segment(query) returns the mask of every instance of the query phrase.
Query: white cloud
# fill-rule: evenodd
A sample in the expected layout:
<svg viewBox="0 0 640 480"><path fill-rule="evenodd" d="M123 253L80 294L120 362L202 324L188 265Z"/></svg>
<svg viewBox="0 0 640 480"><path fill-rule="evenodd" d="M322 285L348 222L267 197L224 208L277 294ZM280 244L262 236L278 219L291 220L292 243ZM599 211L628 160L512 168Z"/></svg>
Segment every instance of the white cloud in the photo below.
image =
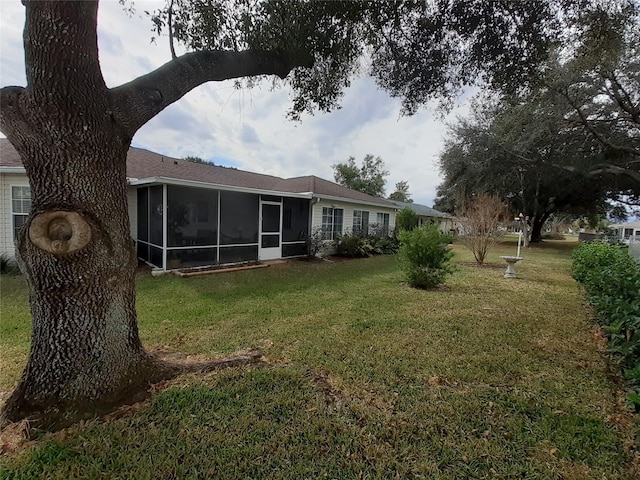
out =
<svg viewBox="0 0 640 480"><path fill-rule="evenodd" d="M332 164L345 161L352 155L359 161L368 153L382 157L390 173L387 184L387 193L391 193L397 181L408 180L413 198L417 203L432 205L436 187L440 180L435 162L442 145L442 136L445 131L444 120L435 117L428 111L422 111L412 117L399 117L400 102L379 90L370 78L362 78L354 81L343 97L341 109L331 113L306 116L300 124L285 119L290 103L290 92L285 88L273 90L268 81L250 90L236 90L231 82L212 83L199 87L162 112L135 135L133 144L167 155L182 157L190 155L252 171L286 177L312 174L333 180ZM135 0L137 13L130 19L117 1L101 1L99 15L99 55L107 85L114 86L127 82L160 66L171 59L166 38L159 39L157 44L151 43L151 23L143 11L157 8L163 2ZM18 0L14 2L0 1L1 46L0 51L0 85L24 85L24 54L22 48L22 26L24 22L24 8Z"/></svg>

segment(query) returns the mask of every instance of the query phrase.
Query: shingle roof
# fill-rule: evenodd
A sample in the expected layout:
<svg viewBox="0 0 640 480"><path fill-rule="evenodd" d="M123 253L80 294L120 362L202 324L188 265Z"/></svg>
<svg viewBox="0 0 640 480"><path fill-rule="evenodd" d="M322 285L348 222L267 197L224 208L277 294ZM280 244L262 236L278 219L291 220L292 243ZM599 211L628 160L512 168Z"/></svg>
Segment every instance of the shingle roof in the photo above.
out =
<svg viewBox="0 0 640 480"><path fill-rule="evenodd" d="M382 198L374 197L348 188L315 176L296 177L287 179L230 168L191 162L162 155L140 148L130 147L127 158L127 176L132 179L141 179L158 177L178 180L200 182L260 190L295 193L310 193L360 202L372 203L394 208L394 203ZM17 152L7 139L0 139L0 166L22 166L21 160Z"/></svg>
<svg viewBox="0 0 640 480"><path fill-rule="evenodd" d="M407 207L411 209L419 216L433 217L450 218L450 215L436 210L430 207L424 205L413 203L396 201L392 201L395 205L402 209Z"/></svg>
<svg viewBox="0 0 640 480"><path fill-rule="evenodd" d="M5 137L0 140L0 166L11 167L23 167L22 161L19 155L15 149L11 144Z"/></svg>

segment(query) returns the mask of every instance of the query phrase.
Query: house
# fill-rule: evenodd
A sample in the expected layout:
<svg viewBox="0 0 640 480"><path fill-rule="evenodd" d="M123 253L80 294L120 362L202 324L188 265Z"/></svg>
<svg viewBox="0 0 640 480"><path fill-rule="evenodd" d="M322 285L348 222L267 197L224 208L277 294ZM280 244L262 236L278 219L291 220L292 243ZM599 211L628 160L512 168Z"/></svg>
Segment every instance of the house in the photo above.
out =
<svg viewBox="0 0 640 480"><path fill-rule="evenodd" d="M636 220L636 221L628 223L622 224L613 224L608 227L616 232L616 238L620 241L626 243L630 243L630 241L635 240L636 242L640 242L640 220Z"/></svg>
<svg viewBox="0 0 640 480"><path fill-rule="evenodd" d="M128 203L131 232L140 259L157 268L166 269L226 264L301 256L307 254L306 239L314 230L319 230L327 244L337 236L350 230L367 231L375 224L383 233L394 229L396 205L390 201L365 194L314 176L306 176L287 179L208 164L200 164L165 156L143 149L131 147L127 157ZM7 139L0 139L0 254L13 258L15 233L26 221L31 208L29 183L19 156Z"/></svg>
<svg viewBox="0 0 640 480"><path fill-rule="evenodd" d="M454 221L453 217L445 213L436 210L427 206L410 202L393 201L392 202L397 206L399 210L403 210L405 208L409 208L417 214L418 218L418 226L435 223L437 224L442 232L447 233L454 228Z"/></svg>

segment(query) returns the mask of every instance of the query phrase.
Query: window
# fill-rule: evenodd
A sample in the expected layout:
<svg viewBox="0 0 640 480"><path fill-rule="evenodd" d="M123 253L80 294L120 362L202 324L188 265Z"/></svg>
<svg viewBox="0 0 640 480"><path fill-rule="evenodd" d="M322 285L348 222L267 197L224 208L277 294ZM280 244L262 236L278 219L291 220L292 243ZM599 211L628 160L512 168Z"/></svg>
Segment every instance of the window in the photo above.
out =
<svg viewBox="0 0 640 480"><path fill-rule="evenodd" d="M12 208L13 230L13 238L16 239L18 231L26 223L31 207L31 195L29 186L12 186L11 195L12 193Z"/></svg>
<svg viewBox="0 0 640 480"><path fill-rule="evenodd" d="M341 209L330 207L323 207L322 220L322 240L332 240L342 233L343 219L343 209Z"/></svg>
<svg viewBox="0 0 640 480"><path fill-rule="evenodd" d="M369 232L368 233L369 221L369 211L354 210L353 219L353 235L367 236Z"/></svg>
<svg viewBox="0 0 640 480"><path fill-rule="evenodd" d="M390 217L389 213L377 213L377 221L379 230L379 234L384 236L389 235L389 227Z"/></svg>

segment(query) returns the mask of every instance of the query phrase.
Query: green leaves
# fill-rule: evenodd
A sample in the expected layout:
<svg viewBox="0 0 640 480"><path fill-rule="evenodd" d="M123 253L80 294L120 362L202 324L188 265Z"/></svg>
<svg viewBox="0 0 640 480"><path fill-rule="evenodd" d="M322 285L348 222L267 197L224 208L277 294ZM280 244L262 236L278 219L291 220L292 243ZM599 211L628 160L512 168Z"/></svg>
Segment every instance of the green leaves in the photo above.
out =
<svg viewBox="0 0 640 480"><path fill-rule="evenodd" d="M165 8L149 13L156 35L167 34L190 50L255 50L281 53L288 63L296 68L286 81L295 89L291 117L298 118L301 113L336 108L343 90L365 65L380 86L401 99L404 113L411 114L431 100L439 99L444 107L451 106L454 97L467 85L488 84L499 90L514 91L536 78L539 64L546 56L548 46L559 30L555 8L564 9L563 0L543 0L501 1L467 0L425 2L416 0L383 2L269 0L168 0Z"/></svg>
<svg viewBox="0 0 640 480"><path fill-rule="evenodd" d="M620 363L625 377L636 392L628 398L640 410L639 394L640 390L640 265L620 247L603 242L582 243L573 253L573 277L583 285L598 314L598 318L609 341L609 350Z"/></svg>
<svg viewBox="0 0 640 480"><path fill-rule="evenodd" d="M332 165L334 172L334 179L339 184L358 191L377 197L383 197L385 189L386 181L385 177L389 175L388 171L384 170L384 163L380 156L375 157L371 154L367 154L362 161L362 166L356 166L355 157L350 157L346 163L340 163Z"/></svg>
<svg viewBox="0 0 640 480"><path fill-rule="evenodd" d="M447 247L451 239L450 235L443 234L436 225L427 225L411 230L404 230L397 233L401 243L398 258L401 267L407 276L410 285L417 288L432 288L441 284L447 275L453 273L453 267L448 263L453 256L453 252Z"/></svg>

